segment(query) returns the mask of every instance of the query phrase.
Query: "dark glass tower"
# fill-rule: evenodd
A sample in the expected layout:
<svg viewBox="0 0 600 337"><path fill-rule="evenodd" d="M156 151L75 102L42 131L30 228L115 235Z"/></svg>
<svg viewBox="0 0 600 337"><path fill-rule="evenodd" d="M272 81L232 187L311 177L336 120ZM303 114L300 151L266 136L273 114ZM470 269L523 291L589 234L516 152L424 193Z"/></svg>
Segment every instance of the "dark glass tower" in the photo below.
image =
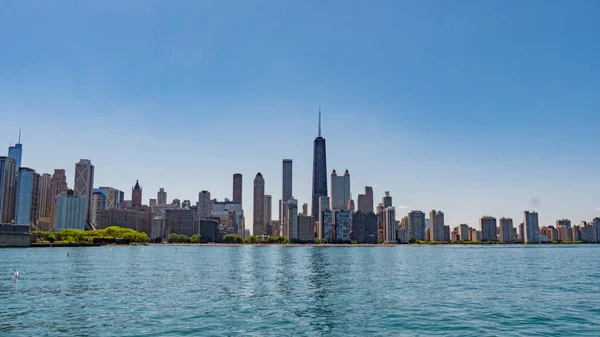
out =
<svg viewBox="0 0 600 337"><path fill-rule="evenodd" d="M312 215L313 219L319 219L318 215L319 211L319 197L328 195L327 182L326 152L326 141L321 135L321 112L319 109L319 118L318 137L314 139L313 166L312 202Z"/></svg>

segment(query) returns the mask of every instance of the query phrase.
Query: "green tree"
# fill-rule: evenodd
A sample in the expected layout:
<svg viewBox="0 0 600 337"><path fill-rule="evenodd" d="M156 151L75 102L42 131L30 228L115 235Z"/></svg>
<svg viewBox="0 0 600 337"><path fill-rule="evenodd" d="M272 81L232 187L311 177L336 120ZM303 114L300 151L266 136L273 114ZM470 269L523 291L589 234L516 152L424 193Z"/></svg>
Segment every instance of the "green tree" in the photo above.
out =
<svg viewBox="0 0 600 337"><path fill-rule="evenodd" d="M245 241L242 242L246 243L253 244L259 243L260 241L259 237L252 235L254 236L250 236L243 240Z"/></svg>
<svg viewBox="0 0 600 337"><path fill-rule="evenodd" d="M168 242L171 243L178 243L178 235L174 233L170 234L169 234L168 238Z"/></svg>
<svg viewBox="0 0 600 337"><path fill-rule="evenodd" d="M195 234L190 237L190 242L193 243L200 243L201 236L199 234Z"/></svg>
<svg viewBox="0 0 600 337"><path fill-rule="evenodd" d="M409 243L411 244L415 244L417 242L416 238L412 237L409 239Z"/></svg>
<svg viewBox="0 0 600 337"><path fill-rule="evenodd" d="M234 234L228 234L224 236L222 240L223 243L238 244L243 242L244 240L240 235Z"/></svg>

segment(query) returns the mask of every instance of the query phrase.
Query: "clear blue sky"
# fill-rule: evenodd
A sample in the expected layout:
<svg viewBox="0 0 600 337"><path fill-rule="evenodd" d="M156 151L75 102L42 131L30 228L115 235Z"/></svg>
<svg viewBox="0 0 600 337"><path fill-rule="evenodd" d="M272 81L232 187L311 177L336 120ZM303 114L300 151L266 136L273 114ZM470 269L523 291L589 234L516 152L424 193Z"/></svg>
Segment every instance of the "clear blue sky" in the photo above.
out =
<svg viewBox="0 0 600 337"><path fill-rule="evenodd" d="M26 1L4 0L0 14L0 144L15 143L19 128L23 128L24 164L42 173L65 167L71 187L75 163L81 158L90 158L96 167L96 185L109 185L128 191L138 178L143 187L145 202L164 186L170 198L197 200L199 190L208 190L219 199L231 196L233 172L244 173L244 203L248 229L252 223L252 180L258 171L264 174L267 192L276 200L281 196L281 159L294 159L294 194L301 203L310 202L312 143L317 131L317 106L323 105L323 135L327 138L328 171L350 169L353 197L367 185L373 185L377 202L386 190L391 191L399 217L410 209L442 209L450 226L465 222L475 226L480 215L511 216L518 225L526 208L540 212L540 225L552 225L557 217L568 217L575 222L600 216L600 159L597 153L600 137L600 1L264 1ZM278 217L275 201L272 216Z"/></svg>

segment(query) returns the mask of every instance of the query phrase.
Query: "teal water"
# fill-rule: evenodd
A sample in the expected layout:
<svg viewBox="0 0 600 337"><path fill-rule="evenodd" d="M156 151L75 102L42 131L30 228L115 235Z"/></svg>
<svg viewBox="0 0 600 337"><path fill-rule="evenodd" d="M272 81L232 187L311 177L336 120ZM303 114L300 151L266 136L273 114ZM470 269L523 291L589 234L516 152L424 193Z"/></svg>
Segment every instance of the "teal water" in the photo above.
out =
<svg viewBox="0 0 600 337"><path fill-rule="evenodd" d="M0 336L367 336L600 336L600 246L581 246L511 247L441 247L326 247L178 246L0 249ZM12 268L20 270L21 276L16 283L12 279Z"/></svg>

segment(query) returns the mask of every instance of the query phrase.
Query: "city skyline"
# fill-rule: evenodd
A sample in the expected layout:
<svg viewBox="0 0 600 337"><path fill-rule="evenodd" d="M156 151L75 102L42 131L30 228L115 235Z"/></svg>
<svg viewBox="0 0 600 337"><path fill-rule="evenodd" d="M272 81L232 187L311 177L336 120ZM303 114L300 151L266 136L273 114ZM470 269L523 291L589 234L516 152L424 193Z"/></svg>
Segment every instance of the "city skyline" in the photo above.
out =
<svg viewBox="0 0 600 337"><path fill-rule="evenodd" d="M145 189L143 204L162 186L169 194L169 199L194 200L200 190L208 190L217 199L231 198L231 175L239 172L244 176L243 197L246 220L252 219L252 180L258 171L263 174L267 193L280 200L282 158L294 160L294 199L311 204L312 154L318 104L323 106L323 134L327 139L327 167L351 171L353 202L366 186L372 186L374 199L379 201L386 190L392 193L397 218L411 210L443 210L446 225L466 223L475 228L482 215L520 219L522 210L533 209L540 213L539 226L554 224L555 219L588 220L600 215L600 204L593 193L599 186L595 146L600 140L594 127L600 120L598 47L585 41L595 41L597 3L556 4L549 7L542 2L468 3L458 9L442 3L333 3L315 9L312 5L273 3L259 12L252 4L173 5L172 10L183 25L172 25L161 19L160 7L147 3L145 10L123 3L120 12L88 3L76 8L59 1L48 4L11 3L0 15L5 28L6 53L0 54L0 118L3 127L0 146L18 143L18 129L23 128L23 165L41 174L65 168L69 186L73 188L74 164L86 157L96 166L94 187L111 185L127 193L137 178ZM98 30L72 29L84 19ZM222 17L238 18L231 25L222 23ZM511 17L511 25L499 24L502 17ZM555 25L556 16L561 17L565 25ZM38 13L54 13L48 18Z"/></svg>

